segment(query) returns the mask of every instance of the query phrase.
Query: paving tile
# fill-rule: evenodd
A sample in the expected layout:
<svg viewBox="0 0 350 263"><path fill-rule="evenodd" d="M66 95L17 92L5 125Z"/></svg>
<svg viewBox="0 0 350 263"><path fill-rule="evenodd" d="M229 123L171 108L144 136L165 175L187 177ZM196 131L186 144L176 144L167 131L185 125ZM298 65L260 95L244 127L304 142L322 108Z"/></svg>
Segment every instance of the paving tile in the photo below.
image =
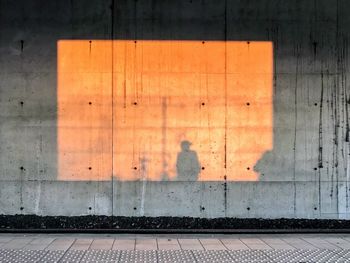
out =
<svg viewBox="0 0 350 263"><path fill-rule="evenodd" d="M34 239L24 247L23 248L23 249L30 250L44 250L48 245L54 241L54 238L46 238L42 237L40 238L36 238Z"/></svg>
<svg viewBox="0 0 350 263"><path fill-rule="evenodd" d="M79 238L75 240L75 241L70 248L70 250L88 250L93 240L92 238L88 239L85 239Z"/></svg>
<svg viewBox="0 0 350 263"><path fill-rule="evenodd" d="M93 240L89 249L90 250L111 250L114 242L114 239L107 238L103 238L101 239L95 239Z"/></svg>
<svg viewBox="0 0 350 263"><path fill-rule="evenodd" d="M284 241L290 245L297 249L317 249L317 247L316 247L311 244L300 238L293 238L290 237L286 238L282 238L283 242Z"/></svg>
<svg viewBox="0 0 350 263"><path fill-rule="evenodd" d="M115 241L113 245L112 250L135 250L136 239L115 239Z"/></svg>
<svg viewBox="0 0 350 263"><path fill-rule="evenodd" d="M45 250L62 250L64 251L70 248L73 243L74 243L75 239L71 238L56 238L53 242L49 244L50 245L46 247Z"/></svg>
<svg viewBox="0 0 350 263"><path fill-rule="evenodd" d="M326 238L328 237L322 239L324 240L339 247L343 249L350 249L350 241L346 240L347 239L337 238Z"/></svg>
<svg viewBox="0 0 350 263"><path fill-rule="evenodd" d="M34 239L31 238L14 238L14 239L4 244L1 248L4 249L22 249L24 247Z"/></svg>
<svg viewBox="0 0 350 263"><path fill-rule="evenodd" d="M204 248L201 243L200 243L198 239L178 239L178 241L182 250L204 250Z"/></svg>
<svg viewBox="0 0 350 263"><path fill-rule="evenodd" d="M219 239L212 238L208 238L206 239L203 238L199 239L200 242L201 243L205 250L226 250L226 248L223 244Z"/></svg>
<svg viewBox="0 0 350 263"><path fill-rule="evenodd" d="M318 238L308 237L304 237L303 240L305 240L307 242L320 249L341 249L340 247L335 245L328 242L324 239L317 237Z"/></svg>
<svg viewBox="0 0 350 263"><path fill-rule="evenodd" d="M264 249L272 249L272 248L260 239L256 238L241 238L241 241L244 243L251 249L259 250Z"/></svg>
<svg viewBox="0 0 350 263"><path fill-rule="evenodd" d="M138 250L157 250L157 243L156 239L136 239L136 244L135 249Z"/></svg>
<svg viewBox="0 0 350 263"><path fill-rule="evenodd" d="M274 249L279 249L286 250L295 249L295 248L287 243L281 239L277 238L262 238L262 241L266 243L268 245Z"/></svg>
<svg viewBox="0 0 350 263"><path fill-rule="evenodd" d="M1 236L0 234L0 243L6 243L14 239L13 235L12 237L10 236Z"/></svg>
<svg viewBox="0 0 350 263"><path fill-rule="evenodd" d="M232 250L245 250L250 248L239 239L230 239L224 238L226 239L221 239L221 241L227 249Z"/></svg>
<svg viewBox="0 0 350 263"><path fill-rule="evenodd" d="M173 239L159 238L157 239L158 249L161 250L180 250L181 248L179 244L177 239Z"/></svg>

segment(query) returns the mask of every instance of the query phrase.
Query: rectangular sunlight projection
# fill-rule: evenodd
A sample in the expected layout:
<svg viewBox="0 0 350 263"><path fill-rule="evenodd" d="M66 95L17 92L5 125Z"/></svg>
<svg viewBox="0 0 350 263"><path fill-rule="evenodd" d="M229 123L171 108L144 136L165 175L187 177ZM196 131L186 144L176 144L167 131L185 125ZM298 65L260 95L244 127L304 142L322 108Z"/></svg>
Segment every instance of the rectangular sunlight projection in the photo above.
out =
<svg viewBox="0 0 350 263"><path fill-rule="evenodd" d="M273 46L271 42L218 41L155 41L59 40L58 45L58 88L57 92L58 116L58 180L111 180L112 176L117 180L223 181L225 177L230 181L254 181L260 178L254 170L254 166L264 152L272 149L273 109Z"/></svg>

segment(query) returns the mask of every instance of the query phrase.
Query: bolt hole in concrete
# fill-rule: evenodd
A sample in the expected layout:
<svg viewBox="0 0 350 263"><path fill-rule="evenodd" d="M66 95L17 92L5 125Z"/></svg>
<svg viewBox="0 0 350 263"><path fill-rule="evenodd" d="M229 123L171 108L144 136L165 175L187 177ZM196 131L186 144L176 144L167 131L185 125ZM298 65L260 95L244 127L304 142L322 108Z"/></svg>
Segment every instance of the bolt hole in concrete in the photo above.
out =
<svg viewBox="0 0 350 263"><path fill-rule="evenodd" d="M247 207L248 212L250 209L250 207Z"/></svg>
<svg viewBox="0 0 350 263"><path fill-rule="evenodd" d="M78 181L107 181L113 178L123 181L137 181L141 178L152 181L168 180L207 181L222 181L226 173L226 181L258 181L260 176L258 170L253 169L265 153L273 149L273 43L268 41L213 41L113 40L58 40L57 45L57 119L58 179ZM91 167L99 167L92 173L86 173L80 166L85 163L91 163ZM180 144L184 141L191 142L191 148L183 150ZM206 106L200 109L194 101ZM205 170L201 170L201 163L207 164ZM178 162L179 155L185 157L182 162ZM222 167L223 159L227 159L226 167ZM138 168L130 169L136 161ZM93 100L94 110L90 110ZM252 167L248 172L246 167ZM189 179L188 174L194 174Z"/></svg>
<svg viewBox="0 0 350 263"><path fill-rule="evenodd" d="M20 103L23 107L24 103L22 100Z"/></svg>
<svg viewBox="0 0 350 263"><path fill-rule="evenodd" d="M88 167L89 170L92 170L92 167Z"/></svg>
<svg viewBox="0 0 350 263"><path fill-rule="evenodd" d="M21 165L20 170L24 171L25 170L23 166L22 167Z"/></svg>
<svg viewBox="0 0 350 263"><path fill-rule="evenodd" d="M23 52L24 46L24 40L20 40L20 44L21 46L20 49L21 47L21 52Z"/></svg>
<svg viewBox="0 0 350 263"><path fill-rule="evenodd" d="M137 208L135 207L132 209L137 210Z"/></svg>
<svg viewBox="0 0 350 263"><path fill-rule="evenodd" d="M20 210L24 210L24 207L20 207Z"/></svg>
<svg viewBox="0 0 350 263"><path fill-rule="evenodd" d="M92 207L88 207L89 210L92 210Z"/></svg>

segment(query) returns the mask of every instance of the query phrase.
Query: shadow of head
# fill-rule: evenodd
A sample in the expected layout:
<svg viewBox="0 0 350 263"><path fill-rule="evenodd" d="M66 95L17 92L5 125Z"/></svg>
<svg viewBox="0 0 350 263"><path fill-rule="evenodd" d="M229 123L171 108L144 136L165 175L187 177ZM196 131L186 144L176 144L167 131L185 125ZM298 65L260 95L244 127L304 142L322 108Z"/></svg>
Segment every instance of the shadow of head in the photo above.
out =
<svg viewBox="0 0 350 263"><path fill-rule="evenodd" d="M190 149L191 144L192 143L186 140L185 140L180 143L182 151L178 153L176 164L177 172L177 176L178 180L191 181L196 181L198 178L200 171L200 165L197 154L196 152Z"/></svg>
<svg viewBox="0 0 350 263"><path fill-rule="evenodd" d="M190 147L192 144L192 143L186 140L185 140L181 142L181 147L182 151L190 151Z"/></svg>

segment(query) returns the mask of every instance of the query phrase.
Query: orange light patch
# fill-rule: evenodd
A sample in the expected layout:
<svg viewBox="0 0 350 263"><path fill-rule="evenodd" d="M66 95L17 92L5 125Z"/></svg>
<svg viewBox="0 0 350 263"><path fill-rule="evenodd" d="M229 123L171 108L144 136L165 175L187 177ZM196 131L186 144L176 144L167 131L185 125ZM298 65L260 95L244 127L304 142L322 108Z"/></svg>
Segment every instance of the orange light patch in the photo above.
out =
<svg viewBox="0 0 350 263"><path fill-rule="evenodd" d="M148 41L60 40L58 44L58 172L59 180L111 180L113 175L117 180L192 180L213 181L230 180L251 181L258 180L258 176L254 171L254 166L264 152L272 149L272 100L273 48L271 42L171 41ZM185 170L190 166L198 172L186 178L178 176L183 166ZM184 142L188 142L188 151L182 149Z"/></svg>

